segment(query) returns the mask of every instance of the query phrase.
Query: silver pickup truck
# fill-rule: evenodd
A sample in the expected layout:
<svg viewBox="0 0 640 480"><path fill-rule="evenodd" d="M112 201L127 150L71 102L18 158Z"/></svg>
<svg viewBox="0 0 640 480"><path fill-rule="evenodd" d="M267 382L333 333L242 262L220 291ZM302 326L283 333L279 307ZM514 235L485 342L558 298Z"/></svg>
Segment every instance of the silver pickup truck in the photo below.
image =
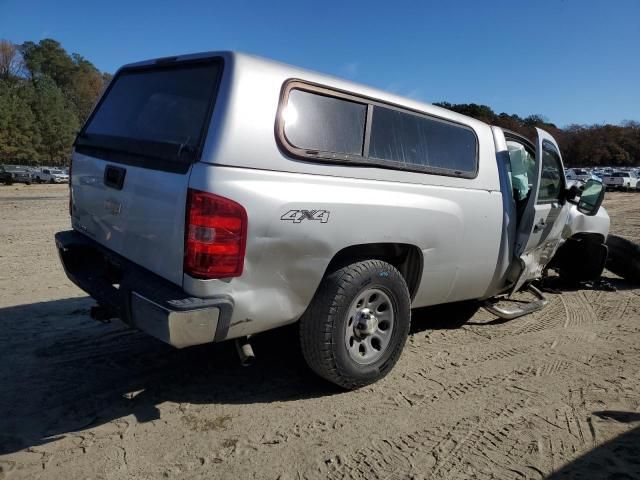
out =
<svg viewBox="0 0 640 480"><path fill-rule="evenodd" d="M400 355L408 335L412 308L475 299L497 314L509 319L544 306L543 296L517 311L501 308L495 301L529 286L551 265L566 277L598 278L606 261L609 218L600 206L604 193L601 183L591 180L582 189L567 188L560 151L552 136L539 129L534 141L454 112L350 82L252 56L227 51L155 59L121 67L79 134L72 155L70 212L73 230L56 233L56 242L67 276L99 303L91 312L96 318L117 318L178 348L238 338L244 348L251 335L298 321L302 351L312 371L345 388L358 388L387 375Z"/></svg>

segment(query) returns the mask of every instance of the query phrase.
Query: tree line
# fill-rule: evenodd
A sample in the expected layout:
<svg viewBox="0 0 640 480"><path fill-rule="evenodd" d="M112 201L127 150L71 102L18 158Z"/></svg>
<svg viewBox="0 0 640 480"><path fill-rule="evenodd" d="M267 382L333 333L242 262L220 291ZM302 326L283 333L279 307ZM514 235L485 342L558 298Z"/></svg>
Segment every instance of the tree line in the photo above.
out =
<svg viewBox="0 0 640 480"><path fill-rule="evenodd" d="M28 41L18 45L0 39L0 163L30 165L67 165L71 147L78 130L111 77L108 73L101 72L88 60L76 53L70 54L54 39L44 39L37 43Z"/></svg>
<svg viewBox="0 0 640 480"><path fill-rule="evenodd" d="M71 147L77 132L111 78L110 74L99 70L88 60L76 53L69 54L55 39L44 39L36 43L29 41L19 44L0 39L0 163L35 165L62 165L67 163ZM494 112L489 106L474 104L454 104L443 102L435 104L482 121L518 132L530 138L535 138L534 127L540 127L552 134L560 144L566 166L628 166L640 164L640 121L626 121L619 125L571 125L562 129L550 123L541 115L521 116Z"/></svg>
<svg viewBox="0 0 640 480"><path fill-rule="evenodd" d="M640 122L628 120L619 125L604 124L600 125L583 125L575 124L560 128L546 120L542 115L536 114L523 118L517 115L512 115L505 113L496 114L489 106L474 104L453 104L446 102L434 103L440 106L494 125L514 131L531 139L535 138L535 127L541 128L548 132L558 141L565 166L640 166Z"/></svg>

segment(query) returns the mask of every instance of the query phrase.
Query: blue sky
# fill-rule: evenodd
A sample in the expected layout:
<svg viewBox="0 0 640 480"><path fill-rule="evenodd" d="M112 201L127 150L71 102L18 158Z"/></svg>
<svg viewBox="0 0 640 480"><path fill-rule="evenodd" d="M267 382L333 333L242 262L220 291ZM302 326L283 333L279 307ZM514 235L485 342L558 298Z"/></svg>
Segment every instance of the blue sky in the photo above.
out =
<svg viewBox="0 0 640 480"><path fill-rule="evenodd" d="M171 2L159 0L93 1L0 0L0 37L18 43L50 37L60 41L66 49L86 57L102 70L114 72L120 64L153 57L210 50L237 49L350 79L424 101L473 102L487 104L495 110L526 116L537 112L562 127L571 123L617 123L625 119L640 120L640 0L547 0L407 1L403 0L337 1L312 1L187 0Z"/></svg>

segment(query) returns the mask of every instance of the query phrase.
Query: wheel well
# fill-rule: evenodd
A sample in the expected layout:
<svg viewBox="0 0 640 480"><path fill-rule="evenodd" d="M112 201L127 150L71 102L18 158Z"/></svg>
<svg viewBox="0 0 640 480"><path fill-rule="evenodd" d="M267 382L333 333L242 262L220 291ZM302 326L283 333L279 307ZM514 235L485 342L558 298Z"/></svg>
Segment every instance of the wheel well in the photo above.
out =
<svg viewBox="0 0 640 480"><path fill-rule="evenodd" d="M417 292L422 274L423 266L423 256L421 250L416 246L408 244L394 243L373 243L369 244L360 244L347 247L339 251L332 259L326 271L330 272L352 263L370 259L376 259L384 261L394 266L403 275L408 287L411 299L413 300Z"/></svg>

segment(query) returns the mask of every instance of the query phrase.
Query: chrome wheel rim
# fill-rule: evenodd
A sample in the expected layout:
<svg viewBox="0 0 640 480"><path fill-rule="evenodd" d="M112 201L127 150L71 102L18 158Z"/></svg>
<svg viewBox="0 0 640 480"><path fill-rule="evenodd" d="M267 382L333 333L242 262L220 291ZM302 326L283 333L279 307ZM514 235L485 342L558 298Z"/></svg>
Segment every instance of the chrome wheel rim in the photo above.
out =
<svg viewBox="0 0 640 480"><path fill-rule="evenodd" d="M344 340L349 357L358 364L365 365L373 363L382 357L390 342L393 332L395 316L392 302L388 294L377 288L368 288L359 293L351 304L347 315Z"/></svg>

